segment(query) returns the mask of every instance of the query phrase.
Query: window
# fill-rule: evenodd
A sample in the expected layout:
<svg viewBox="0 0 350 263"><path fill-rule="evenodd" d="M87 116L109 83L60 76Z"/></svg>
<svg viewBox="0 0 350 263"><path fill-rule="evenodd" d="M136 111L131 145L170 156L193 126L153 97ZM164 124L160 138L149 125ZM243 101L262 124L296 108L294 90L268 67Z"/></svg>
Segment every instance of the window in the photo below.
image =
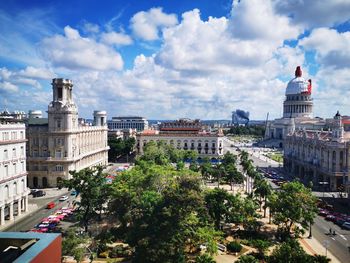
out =
<svg viewBox="0 0 350 263"><path fill-rule="evenodd" d="M24 139L24 132L22 131L20 131L20 139Z"/></svg>
<svg viewBox="0 0 350 263"><path fill-rule="evenodd" d="M15 176L17 173L17 164L15 163L13 163L13 170Z"/></svg>
<svg viewBox="0 0 350 263"><path fill-rule="evenodd" d="M61 128L61 119L57 119L56 122L56 128Z"/></svg>
<svg viewBox="0 0 350 263"><path fill-rule="evenodd" d="M6 165L4 166L5 170L5 177L8 177L9 176L9 172L8 165Z"/></svg>
<svg viewBox="0 0 350 263"><path fill-rule="evenodd" d="M11 140L16 140L17 138L17 132L11 132Z"/></svg>
<svg viewBox="0 0 350 263"><path fill-rule="evenodd" d="M55 167L55 171L63 171L63 166L61 165L56 165Z"/></svg>
<svg viewBox="0 0 350 263"><path fill-rule="evenodd" d="M21 146L20 150L21 148L21 156L22 158L25 154L24 153L24 146Z"/></svg>
<svg viewBox="0 0 350 263"><path fill-rule="evenodd" d="M63 92L62 91L62 87L59 87L57 90L57 94L58 100L62 100L62 96Z"/></svg>
<svg viewBox="0 0 350 263"><path fill-rule="evenodd" d="M12 158L16 158L16 148L13 148L12 151Z"/></svg>
<svg viewBox="0 0 350 263"><path fill-rule="evenodd" d="M6 148L4 151L4 160L7 160L8 158L8 152Z"/></svg>

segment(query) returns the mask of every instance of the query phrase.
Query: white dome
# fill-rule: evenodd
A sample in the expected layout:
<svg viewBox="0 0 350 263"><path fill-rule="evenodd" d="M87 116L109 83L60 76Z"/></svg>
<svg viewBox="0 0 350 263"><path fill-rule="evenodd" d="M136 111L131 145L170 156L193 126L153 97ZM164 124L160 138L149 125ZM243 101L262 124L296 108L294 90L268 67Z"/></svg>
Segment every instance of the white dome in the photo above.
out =
<svg viewBox="0 0 350 263"><path fill-rule="evenodd" d="M309 82L307 81L302 77L296 77L290 81L289 82L287 86L286 93L286 95L299 94L303 93L308 92L308 88Z"/></svg>

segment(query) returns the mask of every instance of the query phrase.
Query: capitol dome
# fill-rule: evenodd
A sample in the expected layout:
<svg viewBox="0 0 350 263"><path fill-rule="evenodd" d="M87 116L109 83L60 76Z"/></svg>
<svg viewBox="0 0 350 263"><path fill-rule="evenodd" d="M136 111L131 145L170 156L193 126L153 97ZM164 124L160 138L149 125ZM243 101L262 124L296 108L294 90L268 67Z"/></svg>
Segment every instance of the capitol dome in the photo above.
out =
<svg viewBox="0 0 350 263"><path fill-rule="evenodd" d="M302 72L300 67L299 65L296 69L295 74L295 78L289 81L286 91L286 95L303 94L311 94L311 80L306 81L302 76Z"/></svg>

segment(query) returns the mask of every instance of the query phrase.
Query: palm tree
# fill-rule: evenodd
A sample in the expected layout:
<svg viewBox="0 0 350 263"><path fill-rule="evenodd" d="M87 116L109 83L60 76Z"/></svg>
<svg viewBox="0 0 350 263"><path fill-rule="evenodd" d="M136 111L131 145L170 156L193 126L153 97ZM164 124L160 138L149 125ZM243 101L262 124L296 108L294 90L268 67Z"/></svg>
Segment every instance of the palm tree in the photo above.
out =
<svg viewBox="0 0 350 263"><path fill-rule="evenodd" d="M255 189L254 193L259 196L260 210L261 212L262 199L264 199L264 219L266 216L266 211L267 205L266 201L268 196L271 195L272 191L272 188L268 181L267 181L264 179L259 179L261 180L256 180Z"/></svg>
<svg viewBox="0 0 350 263"><path fill-rule="evenodd" d="M236 183L241 183L243 180L243 175L238 171L236 166L232 164L230 164L225 168L226 172L225 174L226 176L227 181L231 182L230 183L231 189L232 192L233 190L233 185Z"/></svg>

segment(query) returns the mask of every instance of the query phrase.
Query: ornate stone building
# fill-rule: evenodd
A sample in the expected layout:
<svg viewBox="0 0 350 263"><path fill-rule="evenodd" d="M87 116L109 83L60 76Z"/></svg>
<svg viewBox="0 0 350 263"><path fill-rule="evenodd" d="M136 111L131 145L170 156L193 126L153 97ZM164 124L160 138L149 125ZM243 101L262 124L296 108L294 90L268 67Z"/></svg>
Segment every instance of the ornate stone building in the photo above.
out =
<svg viewBox="0 0 350 263"><path fill-rule="evenodd" d="M161 124L158 130L146 130L138 134L137 135L137 151L139 154L143 154L143 148L149 141L163 141L173 146L178 149L197 151L200 157L207 157L216 159L217 158L223 156L223 143L224 135L220 130L217 132L211 132L203 130L203 126L199 120L180 119L180 120L173 122L166 122Z"/></svg>
<svg viewBox="0 0 350 263"><path fill-rule="evenodd" d="M15 215L21 215L22 212L26 212L28 207L28 198L29 190L27 186L26 158L25 147L26 142L25 133L25 125L14 121L2 120L0 118L0 225L4 225L6 220L13 220Z"/></svg>
<svg viewBox="0 0 350 263"><path fill-rule="evenodd" d="M325 189L333 191L339 190L347 185L349 181L350 159L350 142L349 119L341 117L339 111L333 118L326 121L331 129L321 131L302 129L295 130L294 126L286 137L284 143L284 168L286 172L300 179L305 183L313 182L313 186L318 186L323 185ZM344 125L346 128L344 131Z"/></svg>
<svg viewBox="0 0 350 263"><path fill-rule="evenodd" d="M28 163L28 183L30 187L54 187L62 179L70 179L69 170L77 170L98 165L107 165L108 155L107 134L107 117L105 111L94 111L94 118L93 125L82 123L78 118L78 110L72 96L72 92L73 84L71 80L58 78L52 80L53 92L53 99L48 108L48 119L40 118L30 118L28 121L27 133L28 143L27 151Z"/></svg>
<svg viewBox="0 0 350 263"><path fill-rule="evenodd" d="M320 130L325 126L326 122L320 118L313 118L313 101L311 96L312 92L311 78L307 82L302 76L302 71L299 65L295 72L295 77L288 83L285 94L285 100L283 103L283 117L279 119L276 119L267 123L265 135L265 139L275 139L279 144L275 146L283 147L283 141L293 125L297 128L305 129Z"/></svg>

